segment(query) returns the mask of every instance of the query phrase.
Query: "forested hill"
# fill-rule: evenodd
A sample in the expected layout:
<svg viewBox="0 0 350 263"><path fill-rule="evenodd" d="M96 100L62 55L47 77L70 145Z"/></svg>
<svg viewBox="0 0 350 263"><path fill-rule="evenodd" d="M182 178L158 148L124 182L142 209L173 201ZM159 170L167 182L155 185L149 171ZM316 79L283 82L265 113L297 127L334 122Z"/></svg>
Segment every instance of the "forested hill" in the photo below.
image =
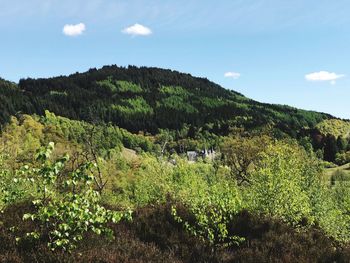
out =
<svg viewBox="0 0 350 263"><path fill-rule="evenodd" d="M258 128L268 125L293 135L302 128L312 128L322 121L333 117L327 114L301 110L286 106L260 103L247 98L239 93L225 89L207 79L194 77L188 74L156 68L138 67L130 66L126 68L114 66L106 66L100 69L91 69L86 72L46 79L21 79L18 85L2 80L0 82L0 120L3 124L11 116L18 112L42 114L47 110L68 118L98 122L110 122L134 132L141 131L155 133L160 129L180 130L185 124L191 130L197 130L201 127L213 133L223 135L227 134L231 127L243 127L247 129Z"/></svg>

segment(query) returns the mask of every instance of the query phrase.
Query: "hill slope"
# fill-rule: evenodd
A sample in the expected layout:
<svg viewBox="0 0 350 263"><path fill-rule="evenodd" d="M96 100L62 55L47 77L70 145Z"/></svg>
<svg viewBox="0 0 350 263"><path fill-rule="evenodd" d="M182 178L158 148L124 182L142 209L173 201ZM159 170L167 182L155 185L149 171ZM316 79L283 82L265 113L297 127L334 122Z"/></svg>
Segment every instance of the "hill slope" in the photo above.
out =
<svg viewBox="0 0 350 263"><path fill-rule="evenodd" d="M210 132L222 135L228 133L230 127L243 127L247 129L258 128L267 125L271 125L288 134L293 135L302 128L312 128L322 121L333 117L327 114L301 110L286 106L260 103L247 98L239 93L225 89L207 79L192 77L191 75L165 69L130 66L126 68L114 66L106 66L101 69L90 69L88 72L46 79L23 79L19 83L17 88L15 84L4 81L0 81L1 101L1 112L0 121L5 122L8 116L18 112L43 114L47 110L68 118L99 122L110 122L134 132L142 130L155 134L159 128L179 130L186 124L191 129L197 130L202 127Z"/></svg>

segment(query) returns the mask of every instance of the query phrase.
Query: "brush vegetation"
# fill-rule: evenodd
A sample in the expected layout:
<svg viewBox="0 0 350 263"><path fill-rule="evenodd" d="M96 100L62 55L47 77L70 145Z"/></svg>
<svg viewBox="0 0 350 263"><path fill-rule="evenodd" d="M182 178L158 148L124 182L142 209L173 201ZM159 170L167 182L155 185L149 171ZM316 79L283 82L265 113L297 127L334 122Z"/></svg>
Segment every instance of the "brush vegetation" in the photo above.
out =
<svg viewBox="0 0 350 263"><path fill-rule="evenodd" d="M226 90L206 79L195 78L189 75L162 69L108 66L98 70L92 69L86 73L48 79L25 79L16 84L1 80L0 85L1 128L0 145L0 262L347 262L350 257L350 191L346 165L336 168L338 164L347 163L349 153L348 122L326 114L295 109L287 106L265 104L253 101L236 92ZM195 161L188 162L187 152L197 153Z"/></svg>

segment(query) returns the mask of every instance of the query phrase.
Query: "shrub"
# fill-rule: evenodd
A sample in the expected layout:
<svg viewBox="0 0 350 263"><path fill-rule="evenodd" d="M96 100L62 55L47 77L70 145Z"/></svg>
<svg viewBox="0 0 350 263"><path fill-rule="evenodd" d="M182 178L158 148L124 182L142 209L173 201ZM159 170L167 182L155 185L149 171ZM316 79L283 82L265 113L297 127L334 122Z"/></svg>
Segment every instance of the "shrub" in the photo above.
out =
<svg viewBox="0 0 350 263"><path fill-rule="evenodd" d="M130 220L131 216L131 212L120 212L108 210L99 205L100 196L98 192L93 189L94 177L92 172L93 164L89 163L82 164L79 168L67 174L62 174L63 169L68 158L68 155L53 162L49 160L55 144L51 143L47 148L42 148L38 153L36 159L40 164L40 168L26 168L27 172L26 177L34 184L37 191L37 195L33 203L36 208L35 213L27 213L23 215L23 221L28 219L38 222L40 227L25 235L29 238L38 239L42 236L47 235L47 245L53 250L59 248L65 250L70 250L76 247L76 245L83 237L84 233L91 231L99 235L104 234L112 237L112 230L105 226L109 222L115 223L125 218Z"/></svg>

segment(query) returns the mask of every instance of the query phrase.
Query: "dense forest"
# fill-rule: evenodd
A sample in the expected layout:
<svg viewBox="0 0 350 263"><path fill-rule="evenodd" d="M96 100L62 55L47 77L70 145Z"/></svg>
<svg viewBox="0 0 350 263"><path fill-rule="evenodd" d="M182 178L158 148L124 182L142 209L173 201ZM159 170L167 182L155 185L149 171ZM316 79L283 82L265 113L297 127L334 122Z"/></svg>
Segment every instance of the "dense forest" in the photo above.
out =
<svg viewBox="0 0 350 263"><path fill-rule="evenodd" d="M225 89L209 80L174 71L155 68L106 66L101 69L91 69L87 72L46 79L21 79L18 84L0 79L0 262L350 262L350 172L350 123L327 114L297 109L288 106L267 104L254 101L236 92Z"/></svg>
<svg viewBox="0 0 350 263"><path fill-rule="evenodd" d="M1 81L2 100L10 102L3 104L2 116L1 121L3 122L16 112L43 114L45 110L73 119L101 122L110 122L134 132L143 131L154 134L160 129L170 129L179 130L187 124L193 131L204 127L210 132L222 135L227 134L231 126L240 126L250 129L268 125L272 125L284 132L295 135L295 132L305 127L313 128L323 120L333 118L330 115L300 110L286 106L264 104L251 100L236 92L227 90L206 79L193 77L189 74L185 74L174 71L155 68L139 68L131 66L124 68L113 66L107 66L100 69L91 69L85 73L47 79L21 79L17 87L13 84Z"/></svg>
<svg viewBox="0 0 350 263"><path fill-rule="evenodd" d="M87 72L47 79L21 79L18 85L0 79L0 123L5 124L11 116L18 114L34 114L43 115L46 110L71 119L82 120L92 123L109 123L125 129L131 132L155 135L165 130L170 131L173 139L178 143L170 148L175 151L196 150L213 147L218 147L218 136L227 136L234 129L242 129L251 132L269 129L275 138L291 137L306 143L311 143L315 151L320 150L319 154L327 161L345 164L349 157L343 154L347 152L348 138L350 133L349 124L328 114L302 110L286 106L260 103L247 98L236 92L225 89L207 79L191 77L191 75L163 69L131 66L127 68L112 66L106 66L101 69L91 69ZM199 142L195 145L189 139Z"/></svg>

